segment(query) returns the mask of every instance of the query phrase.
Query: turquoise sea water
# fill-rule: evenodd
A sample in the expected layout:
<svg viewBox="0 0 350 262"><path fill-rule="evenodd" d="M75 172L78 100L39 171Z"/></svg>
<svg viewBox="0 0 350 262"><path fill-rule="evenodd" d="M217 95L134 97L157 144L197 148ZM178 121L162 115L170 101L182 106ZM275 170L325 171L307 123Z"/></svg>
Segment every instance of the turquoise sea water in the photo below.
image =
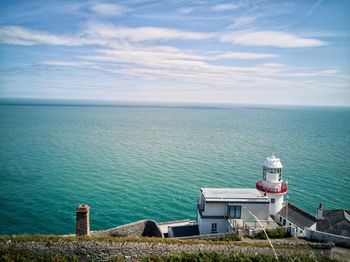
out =
<svg viewBox="0 0 350 262"><path fill-rule="evenodd" d="M318 203L323 202L326 208L350 208L350 108L286 107L267 107L235 106L218 108L200 107L85 106L0 105L0 234L37 233L66 233L75 231L75 208L80 203L88 203L91 207L91 229L104 229L137 220L147 218L163 221L190 218L195 218L195 203L201 187L255 187L255 182L260 178L264 159L273 152L281 159L284 166L284 177L289 183L289 199L313 214Z"/></svg>

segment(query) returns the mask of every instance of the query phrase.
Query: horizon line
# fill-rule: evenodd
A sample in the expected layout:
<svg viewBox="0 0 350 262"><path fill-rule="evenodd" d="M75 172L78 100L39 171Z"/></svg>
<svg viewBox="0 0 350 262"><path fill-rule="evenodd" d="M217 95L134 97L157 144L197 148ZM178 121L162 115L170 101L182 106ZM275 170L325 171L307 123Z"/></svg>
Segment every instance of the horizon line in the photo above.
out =
<svg viewBox="0 0 350 262"><path fill-rule="evenodd" d="M84 99L60 98L30 98L20 97L16 98L12 97L0 97L0 105L21 105L54 106L85 106L118 107L126 107L130 106L139 107L186 107L211 108L224 109L231 106L256 106L265 107L269 106L276 107L280 106L285 107L322 107L349 108L350 105L315 104L275 104L257 103L235 102L212 102L206 101L202 102L198 101L161 101L153 100L155 101L141 100L130 100Z"/></svg>

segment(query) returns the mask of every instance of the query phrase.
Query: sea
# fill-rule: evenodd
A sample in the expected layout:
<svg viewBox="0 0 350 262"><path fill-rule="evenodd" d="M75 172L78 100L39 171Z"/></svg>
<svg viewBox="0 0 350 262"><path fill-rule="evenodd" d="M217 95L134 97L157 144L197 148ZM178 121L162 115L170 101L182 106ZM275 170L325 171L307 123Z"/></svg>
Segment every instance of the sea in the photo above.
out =
<svg viewBox="0 0 350 262"><path fill-rule="evenodd" d="M126 104L54 103L1 101L0 106L0 234L66 234L75 232L75 208L84 202L90 206L90 221L92 230L100 230L147 218L160 222L182 219L196 219L196 203L201 187L254 188L257 180L261 178L263 160L273 153L282 160L283 167L283 179L289 181L288 200L314 215L320 202L327 209L350 209L350 108L252 105Z"/></svg>

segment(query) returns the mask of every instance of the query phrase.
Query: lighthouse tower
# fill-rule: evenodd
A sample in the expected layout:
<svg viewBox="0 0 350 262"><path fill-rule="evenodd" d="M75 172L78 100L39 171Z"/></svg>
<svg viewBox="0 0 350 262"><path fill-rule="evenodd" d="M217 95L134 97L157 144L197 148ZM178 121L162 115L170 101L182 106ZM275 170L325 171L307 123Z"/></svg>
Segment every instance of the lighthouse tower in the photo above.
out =
<svg viewBox="0 0 350 262"><path fill-rule="evenodd" d="M270 202L269 211L270 215L274 215L281 210L283 203L283 196L287 193L288 187L287 183L283 182L282 175L282 164L279 158L276 158L274 154L271 155L273 156L267 157L263 165L263 172L262 179L256 182L256 188L267 195Z"/></svg>

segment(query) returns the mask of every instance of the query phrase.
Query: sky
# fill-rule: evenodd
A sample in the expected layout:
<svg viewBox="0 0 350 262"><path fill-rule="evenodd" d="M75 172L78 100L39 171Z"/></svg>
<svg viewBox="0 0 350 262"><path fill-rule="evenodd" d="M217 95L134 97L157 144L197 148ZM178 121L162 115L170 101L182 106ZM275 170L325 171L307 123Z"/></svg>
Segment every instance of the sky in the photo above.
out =
<svg viewBox="0 0 350 262"><path fill-rule="evenodd" d="M67 1L37 0L29 1L1 0L0 5L0 98L25 98L124 101L208 103L285 104L350 106L350 1L346 0L270 0L213 1L197 0L190 1L178 0L149 1L145 0L113 1Z"/></svg>

